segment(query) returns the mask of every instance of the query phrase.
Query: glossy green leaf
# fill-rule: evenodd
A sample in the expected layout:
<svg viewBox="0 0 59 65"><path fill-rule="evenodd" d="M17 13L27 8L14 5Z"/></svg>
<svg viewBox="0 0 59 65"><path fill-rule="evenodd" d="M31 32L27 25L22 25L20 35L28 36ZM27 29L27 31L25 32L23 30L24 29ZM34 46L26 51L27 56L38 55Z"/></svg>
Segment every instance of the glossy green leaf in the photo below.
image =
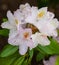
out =
<svg viewBox="0 0 59 65"><path fill-rule="evenodd" d="M33 56L33 49L29 51L29 55L31 59Z"/></svg>
<svg viewBox="0 0 59 65"><path fill-rule="evenodd" d="M28 65L30 64L33 56L34 50L32 49L33 50L29 50L29 54Z"/></svg>
<svg viewBox="0 0 59 65"><path fill-rule="evenodd" d="M57 41L53 39L50 39L51 42L50 45L46 46L37 45L39 46L37 47L39 51L41 50L43 52L47 54L53 55L54 54L59 54L59 45Z"/></svg>
<svg viewBox="0 0 59 65"><path fill-rule="evenodd" d="M0 30L0 35L4 36L8 36L9 32L9 30L7 29L4 29Z"/></svg>
<svg viewBox="0 0 59 65"><path fill-rule="evenodd" d="M14 46L8 44L8 45L5 46L0 55L0 57L6 57L11 55L15 53L18 49L18 47Z"/></svg>
<svg viewBox="0 0 59 65"><path fill-rule="evenodd" d="M28 65L28 60L26 60L21 64L24 65Z"/></svg>
<svg viewBox="0 0 59 65"><path fill-rule="evenodd" d="M43 59L44 59L45 55L41 53L38 53L36 57L36 60L39 61Z"/></svg>
<svg viewBox="0 0 59 65"><path fill-rule="evenodd" d="M22 57L18 58L14 63L14 65L21 65L23 63L24 59L23 55Z"/></svg>
<svg viewBox="0 0 59 65"><path fill-rule="evenodd" d="M59 56L57 56L55 65L59 65Z"/></svg>
<svg viewBox="0 0 59 65"><path fill-rule="evenodd" d="M14 54L14 55L7 57L0 57L0 65L11 65L17 58L18 54Z"/></svg>

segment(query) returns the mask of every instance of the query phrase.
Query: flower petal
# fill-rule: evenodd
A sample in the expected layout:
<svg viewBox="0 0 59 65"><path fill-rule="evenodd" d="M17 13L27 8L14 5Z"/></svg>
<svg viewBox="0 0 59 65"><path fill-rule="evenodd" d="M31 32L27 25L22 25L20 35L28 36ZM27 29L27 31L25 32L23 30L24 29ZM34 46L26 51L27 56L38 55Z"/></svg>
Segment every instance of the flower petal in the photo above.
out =
<svg viewBox="0 0 59 65"><path fill-rule="evenodd" d="M8 21L1 24L2 29L3 28L12 29L14 27L12 26L11 25Z"/></svg>
<svg viewBox="0 0 59 65"><path fill-rule="evenodd" d="M18 32L13 30L10 30L8 41L9 44L14 45L19 45L20 42L18 42Z"/></svg>
<svg viewBox="0 0 59 65"><path fill-rule="evenodd" d="M29 14L25 20L27 23L35 24L34 23L36 22L38 9L37 7L32 7L30 11L30 16Z"/></svg>
<svg viewBox="0 0 59 65"><path fill-rule="evenodd" d="M52 19L50 23L54 26L55 30L59 25L59 21L55 18L56 19Z"/></svg>
<svg viewBox="0 0 59 65"><path fill-rule="evenodd" d="M27 45L25 43L19 46L19 53L22 55L26 54L26 53L28 49Z"/></svg>
<svg viewBox="0 0 59 65"><path fill-rule="evenodd" d="M55 15L51 12L48 11L46 17L47 20L49 20L53 19Z"/></svg>
<svg viewBox="0 0 59 65"><path fill-rule="evenodd" d="M14 13L14 17L15 15L16 21L17 19L19 24L24 23L23 19L24 20L23 14L18 10L20 9L16 10Z"/></svg>
<svg viewBox="0 0 59 65"><path fill-rule="evenodd" d="M46 17L47 13L47 7L43 7L39 9L38 14L37 16L38 20L44 19Z"/></svg>
<svg viewBox="0 0 59 65"><path fill-rule="evenodd" d="M26 44L29 48L30 50L36 47L33 42L32 39L29 39L26 43Z"/></svg>
<svg viewBox="0 0 59 65"><path fill-rule="evenodd" d="M12 11L8 11L7 13L8 21L11 23L9 24L15 25L15 19L12 13L10 12Z"/></svg>
<svg viewBox="0 0 59 65"><path fill-rule="evenodd" d="M43 46L51 44L50 43L50 42L46 36L42 34L37 32L38 33L35 33L32 37L33 42L36 43L41 44Z"/></svg>

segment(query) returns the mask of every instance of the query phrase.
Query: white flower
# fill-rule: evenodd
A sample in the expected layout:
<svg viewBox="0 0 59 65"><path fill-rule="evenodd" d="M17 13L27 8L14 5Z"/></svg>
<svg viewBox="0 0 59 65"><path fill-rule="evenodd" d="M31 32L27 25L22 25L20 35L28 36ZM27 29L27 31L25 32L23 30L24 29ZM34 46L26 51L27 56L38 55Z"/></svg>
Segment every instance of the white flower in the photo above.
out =
<svg viewBox="0 0 59 65"><path fill-rule="evenodd" d="M54 15L53 13L49 12L47 7L43 7L39 9L36 7L32 6L30 10L31 14L30 12L30 16L29 14L27 18L26 19L26 21L29 23L34 23L32 24L36 23L41 20L48 20L53 19Z"/></svg>
<svg viewBox="0 0 59 65"><path fill-rule="evenodd" d="M34 48L39 44L43 45L41 46L49 45L50 43L50 42L47 36L52 36L56 37L58 34L57 33L57 29L59 25L59 23L57 19L55 17L54 19L54 14L48 11L47 8L48 7L45 7L38 9L38 7L36 7L32 6L32 8L27 2L26 4L22 5L24 4L20 5L19 10L18 8L15 12L14 10L14 14L10 13L12 12L10 11L7 12L8 21L7 22L3 22L1 26L3 28L5 28L10 29L9 38L8 40L9 44L19 46L19 52L22 56L23 55L27 52L29 46L30 50L33 48ZM31 24L35 26L39 32L34 31L37 32L34 34L32 34L33 29L32 31L29 27L28 29L26 25L27 23Z"/></svg>
<svg viewBox="0 0 59 65"><path fill-rule="evenodd" d="M8 21L1 24L2 29L3 28L6 28L12 30L12 29L17 30L19 29L19 25L24 23L25 22L23 16L21 15L23 14L19 12L21 11L17 10L14 12L14 16L11 12L12 11L8 11L7 13Z"/></svg>
<svg viewBox="0 0 59 65"><path fill-rule="evenodd" d="M32 7L30 11L30 15L28 15L26 19L25 19L27 23L29 23L33 24L37 23L37 16L38 8L36 7Z"/></svg>
<svg viewBox="0 0 59 65"><path fill-rule="evenodd" d="M41 33L37 32L31 36L33 41L36 47L39 43L40 44L43 46L51 44L50 43L50 42L46 35L45 35Z"/></svg>
<svg viewBox="0 0 59 65"><path fill-rule="evenodd" d="M42 7L44 8L40 8L38 11L38 12L37 16L39 20L42 19L44 19L46 17L47 13L47 7Z"/></svg>
<svg viewBox="0 0 59 65"><path fill-rule="evenodd" d="M26 4L22 5L24 4L20 5L20 8L19 6L20 10L19 8L20 12L24 15L25 19L28 15L30 15L31 6L27 3Z"/></svg>
<svg viewBox="0 0 59 65"><path fill-rule="evenodd" d="M19 52L22 56L23 55L27 52L29 46L30 50L33 48L34 48L33 43L31 37L32 33L31 29L27 28L29 29L25 29L19 28L21 29L17 32L10 34L8 41L10 43L8 44L15 45L19 46Z"/></svg>
<svg viewBox="0 0 59 65"><path fill-rule="evenodd" d="M3 23L2 23L1 27L3 28L12 29L16 29L16 26L17 24L13 15L9 10L7 13L8 21Z"/></svg>
<svg viewBox="0 0 59 65"><path fill-rule="evenodd" d="M31 8L32 7L28 4L30 3L25 3L27 4L22 4L19 6L20 10L21 11L22 11L27 8Z"/></svg>
<svg viewBox="0 0 59 65"><path fill-rule="evenodd" d="M57 18L53 18L55 19L52 19L50 23L54 26L55 29L58 28L59 24L59 20L58 22Z"/></svg>
<svg viewBox="0 0 59 65"><path fill-rule="evenodd" d="M51 12L49 12L47 7L43 7L38 10L38 15L37 16L38 20L50 20L54 18L54 14Z"/></svg>
<svg viewBox="0 0 59 65"><path fill-rule="evenodd" d="M25 18L24 20L23 12L22 14L18 8L15 12L14 10L14 16L16 20L17 20L19 24L24 24L25 22Z"/></svg>
<svg viewBox="0 0 59 65"><path fill-rule="evenodd" d="M30 16L29 14L26 19L25 19L27 23L30 23L34 25L38 22L38 20L44 19L46 17L47 13L47 7L42 7L44 8L39 9L36 7L32 6L30 10L31 14L30 12Z"/></svg>
<svg viewBox="0 0 59 65"><path fill-rule="evenodd" d="M30 16L29 14L25 19L26 22L32 24L37 27L40 26L39 20L40 21L43 23L43 21L47 21L47 22L53 19L54 18L54 14L48 11L47 12L47 7L45 7L38 9L37 7L33 7L33 5L30 10L31 14L30 12Z"/></svg>
<svg viewBox="0 0 59 65"><path fill-rule="evenodd" d="M57 34L58 36L56 28L58 27L59 23L57 19L54 19L50 20L46 21L48 20L42 20L37 23L36 26L39 30L40 32L48 36L55 36L56 38Z"/></svg>

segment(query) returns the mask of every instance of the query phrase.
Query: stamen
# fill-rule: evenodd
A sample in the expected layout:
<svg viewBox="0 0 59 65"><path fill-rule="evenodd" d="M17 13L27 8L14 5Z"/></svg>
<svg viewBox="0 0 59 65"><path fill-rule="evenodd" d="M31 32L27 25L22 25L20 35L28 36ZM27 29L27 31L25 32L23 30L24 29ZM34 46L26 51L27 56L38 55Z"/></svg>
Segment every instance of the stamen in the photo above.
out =
<svg viewBox="0 0 59 65"><path fill-rule="evenodd" d="M38 13L38 17L42 17L43 16L45 12L43 11L42 11Z"/></svg>
<svg viewBox="0 0 59 65"><path fill-rule="evenodd" d="M16 18L15 20L16 24L18 24L18 20Z"/></svg>
<svg viewBox="0 0 59 65"><path fill-rule="evenodd" d="M24 34L24 38L28 38L29 34L30 33L26 32Z"/></svg>

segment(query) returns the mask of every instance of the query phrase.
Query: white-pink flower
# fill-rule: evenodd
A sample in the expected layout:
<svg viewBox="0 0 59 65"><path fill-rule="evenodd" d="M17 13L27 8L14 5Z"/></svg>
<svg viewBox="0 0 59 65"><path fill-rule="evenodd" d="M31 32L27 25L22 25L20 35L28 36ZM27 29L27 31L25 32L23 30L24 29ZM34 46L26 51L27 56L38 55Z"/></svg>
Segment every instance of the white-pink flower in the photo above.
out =
<svg viewBox="0 0 59 65"><path fill-rule="evenodd" d="M9 44L14 45L20 46L19 47L19 52L22 56L23 55L27 52L29 46L30 50L33 48L34 48L33 43L31 38L32 32L32 30L30 28L26 29L22 29L20 26L20 30L17 32L11 34L13 35L10 35L8 40Z"/></svg>
<svg viewBox="0 0 59 65"><path fill-rule="evenodd" d="M14 14L10 13L12 12L10 11L7 12L8 21L7 22L3 22L1 25L2 28L5 28L10 29L9 37L8 42L9 44L19 46L19 52L22 56L23 55L27 52L29 46L30 50L33 48L34 48L39 44L43 45L43 46L51 44L50 43L50 41L47 36L52 36L56 37L58 34L57 33L57 29L59 25L59 21L55 18L54 19L54 14L48 11L47 7L45 7L38 9L38 7L33 6L31 7L27 2L26 4L22 5L24 4L20 5L19 10L18 8L15 12L14 10ZM28 29L26 25L28 24L26 23L34 25L38 30L40 32L36 32L35 30L33 30L37 33L33 34L32 35L32 31L29 27Z"/></svg>

